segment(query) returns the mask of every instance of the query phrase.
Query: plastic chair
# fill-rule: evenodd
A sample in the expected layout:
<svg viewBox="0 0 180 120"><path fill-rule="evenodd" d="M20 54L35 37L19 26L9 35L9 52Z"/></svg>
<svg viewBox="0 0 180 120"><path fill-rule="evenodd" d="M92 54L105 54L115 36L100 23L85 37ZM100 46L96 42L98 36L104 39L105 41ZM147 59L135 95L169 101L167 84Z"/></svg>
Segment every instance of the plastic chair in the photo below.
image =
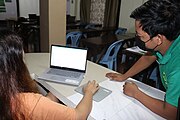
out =
<svg viewBox="0 0 180 120"><path fill-rule="evenodd" d="M122 35L120 34L125 34L127 32L127 28L120 28L122 27L118 28L115 32L115 34Z"/></svg>
<svg viewBox="0 0 180 120"><path fill-rule="evenodd" d="M66 37L66 45L69 46L78 47L79 43L79 39L81 38L82 34L81 32L71 32L67 34Z"/></svg>
<svg viewBox="0 0 180 120"><path fill-rule="evenodd" d="M155 87L159 89L160 89L160 82L159 84L160 81L158 79L158 67L155 67L149 77L149 79L153 80L155 83Z"/></svg>
<svg viewBox="0 0 180 120"><path fill-rule="evenodd" d="M94 29L95 28L95 24L89 23L91 24L86 25L85 28L86 29Z"/></svg>
<svg viewBox="0 0 180 120"><path fill-rule="evenodd" d="M108 68L113 70L113 67L116 72L117 68L117 55L121 46L122 46L123 40L118 40L120 41L117 41L110 45L105 54L99 62L100 64L104 64L107 65Z"/></svg>
<svg viewBox="0 0 180 120"><path fill-rule="evenodd" d="M116 36L117 35L121 35L126 33L127 32L127 28L123 28L121 27L119 28L115 31ZM123 55L122 58L122 64L125 60L125 57L127 56Z"/></svg>
<svg viewBox="0 0 180 120"><path fill-rule="evenodd" d="M94 29L95 28L95 24L89 23L91 24L87 24L84 28L85 29ZM83 34L83 37L86 38L87 38L87 33Z"/></svg>

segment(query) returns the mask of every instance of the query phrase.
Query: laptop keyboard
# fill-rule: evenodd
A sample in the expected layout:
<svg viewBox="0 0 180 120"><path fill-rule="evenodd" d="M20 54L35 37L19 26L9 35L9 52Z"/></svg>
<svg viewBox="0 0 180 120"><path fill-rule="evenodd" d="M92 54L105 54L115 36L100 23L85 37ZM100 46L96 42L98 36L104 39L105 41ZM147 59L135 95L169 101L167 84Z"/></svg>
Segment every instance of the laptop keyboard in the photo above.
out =
<svg viewBox="0 0 180 120"><path fill-rule="evenodd" d="M81 74L81 73L78 72L68 71L57 69L50 69L47 73L49 74L58 75L66 77L75 78L79 78Z"/></svg>

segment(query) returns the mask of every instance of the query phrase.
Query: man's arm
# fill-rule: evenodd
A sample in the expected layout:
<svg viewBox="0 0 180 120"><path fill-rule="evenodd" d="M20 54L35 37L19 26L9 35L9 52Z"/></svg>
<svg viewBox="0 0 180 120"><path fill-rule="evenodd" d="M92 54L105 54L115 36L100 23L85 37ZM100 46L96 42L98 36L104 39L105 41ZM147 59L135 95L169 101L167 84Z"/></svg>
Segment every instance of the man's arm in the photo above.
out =
<svg viewBox="0 0 180 120"><path fill-rule="evenodd" d="M126 73L121 75L116 73L107 73L106 76L107 77L113 80L119 81L123 81L130 77L131 77L137 74L148 67L157 59L156 56L149 55L145 55L143 56L129 69Z"/></svg>
<svg viewBox="0 0 180 120"><path fill-rule="evenodd" d="M141 91L140 91L136 94L135 99L137 99L139 101L152 111L157 114L169 120L172 119L170 120L175 120L176 118L177 108L166 102L153 98L147 95Z"/></svg>
<svg viewBox="0 0 180 120"><path fill-rule="evenodd" d="M156 56L150 55L143 55L131 68L123 75L126 76L128 78L133 76L137 74L147 68L157 59Z"/></svg>
<svg viewBox="0 0 180 120"><path fill-rule="evenodd" d="M141 102L141 103L153 112L169 120L175 120L176 118L177 108L168 103L164 101L159 100L151 97L139 90L136 84L132 83L126 82L124 86L124 94L125 94L134 98Z"/></svg>

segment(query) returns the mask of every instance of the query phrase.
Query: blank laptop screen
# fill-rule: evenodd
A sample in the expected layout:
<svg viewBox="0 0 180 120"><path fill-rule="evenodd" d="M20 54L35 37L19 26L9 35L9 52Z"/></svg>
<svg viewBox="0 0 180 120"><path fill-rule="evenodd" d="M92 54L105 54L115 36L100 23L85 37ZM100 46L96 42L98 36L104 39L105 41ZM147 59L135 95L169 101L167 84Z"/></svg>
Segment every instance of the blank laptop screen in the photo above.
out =
<svg viewBox="0 0 180 120"><path fill-rule="evenodd" d="M51 48L51 66L67 68L80 70L84 71L86 68L86 64L87 50L85 49L77 48L73 48L69 47L61 46L52 45Z"/></svg>

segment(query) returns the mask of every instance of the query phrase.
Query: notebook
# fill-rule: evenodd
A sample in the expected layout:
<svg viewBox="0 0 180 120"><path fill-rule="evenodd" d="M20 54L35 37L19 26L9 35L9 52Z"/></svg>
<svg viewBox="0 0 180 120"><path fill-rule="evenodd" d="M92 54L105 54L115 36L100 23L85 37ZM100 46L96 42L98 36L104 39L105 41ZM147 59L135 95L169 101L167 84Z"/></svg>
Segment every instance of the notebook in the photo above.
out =
<svg viewBox="0 0 180 120"><path fill-rule="evenodd" d="M45 80L60 83L79 86L78 85L80 84L84 77L85 71L86 73L87 55L87 49L83 48L71 47L67 46L55 45L51 45L50 62L50 68L49 68L38 77L38 79L43 80Z"/></svg>
<svg viewBox="0 0 180 120"><path fill-rule="evenodd" d="M93 95L93 100L97 102L99 102L105 98L112 93L112 91L103 87L100 86L99 90ZM83 88L86 84L83 85L75 89L75 91L81 94L83 94Z"/></svg>

